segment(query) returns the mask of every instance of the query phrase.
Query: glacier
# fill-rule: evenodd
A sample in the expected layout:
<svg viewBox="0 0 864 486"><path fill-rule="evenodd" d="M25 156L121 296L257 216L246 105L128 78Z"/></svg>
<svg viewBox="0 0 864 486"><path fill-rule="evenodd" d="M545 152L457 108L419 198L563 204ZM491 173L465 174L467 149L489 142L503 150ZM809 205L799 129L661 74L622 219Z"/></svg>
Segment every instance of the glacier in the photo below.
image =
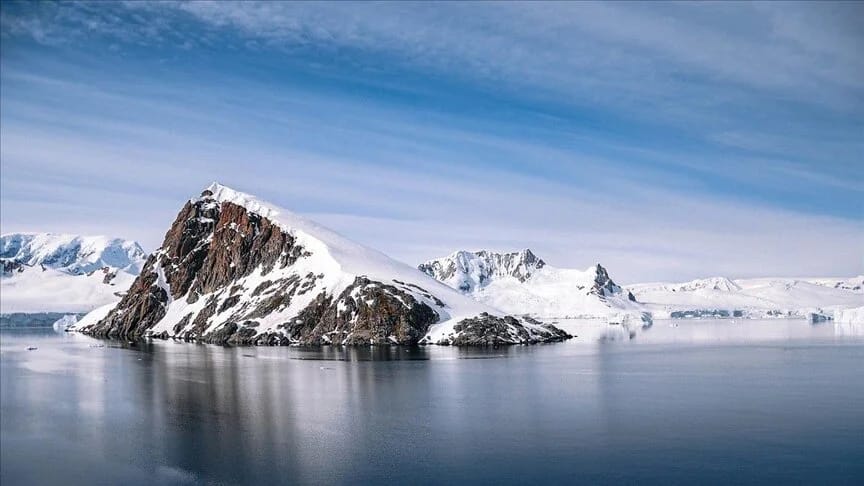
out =
<svg viewBox="0 0 864 486"><path fill-rule="evenodd" d="M0 313L87 312L103 304L118 301L129 287L142 268L146 254L137 242L112 237L46 233L7 233L0 237Z"/></svg>

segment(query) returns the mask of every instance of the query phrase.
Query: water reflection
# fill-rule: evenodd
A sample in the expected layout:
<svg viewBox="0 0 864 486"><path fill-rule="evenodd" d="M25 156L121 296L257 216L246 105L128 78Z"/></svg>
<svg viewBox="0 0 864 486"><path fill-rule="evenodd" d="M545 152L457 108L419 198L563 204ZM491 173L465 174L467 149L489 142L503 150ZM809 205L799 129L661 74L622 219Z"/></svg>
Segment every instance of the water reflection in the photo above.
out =
<svg viewBox="0 0 864 486"><path fill-rule="evenodd" d="M833 328L836 336L843 337L864 337L864 323L840 322L835 321L833 324Z"/></svg>
<svg viewBox="0 0 864 486"><path fill-rule="evenodd" d="M831 341L836 336L864 336L855 329L832 322L812 324L802 319L766 319L762 320L728 319L657 320L651 327L641 329L631 338L618 326L611 326L600 320L574 319L555 320L557 326L578 336L573 342L584 344L594 344L607 341L629 342L635 345L646 344L736 344L804 340L824 340Z"/></svg>
<svg viewBox="0 0 864 486"><path fill-rule="evenodd" d="M562 344L484 349L433 347L230 348L165 341L135 344L108 342L105 348L89 347L97 341L82 335L0 333L2 484L62 484L70 479L93 484L294 482L307 483L573 482L651 482L660 471L684 481L741 481L741 461L762 464L766 480L805 480L816 463L821 479L850 480L861 474L863 419L860 408L847 406L864 400L864 384L857 380L856 367L864 357L864 339L835 337L833 326L812 326L804 322L682 322L676 329L659 321L627 342L597 342L605 329L593 322L567 322L578 338ZM674 456L674 468L657 469ZM51 457L52 468L41 467L43 457ZM783 438L780 442L766 443L764 437Z"/></svg>

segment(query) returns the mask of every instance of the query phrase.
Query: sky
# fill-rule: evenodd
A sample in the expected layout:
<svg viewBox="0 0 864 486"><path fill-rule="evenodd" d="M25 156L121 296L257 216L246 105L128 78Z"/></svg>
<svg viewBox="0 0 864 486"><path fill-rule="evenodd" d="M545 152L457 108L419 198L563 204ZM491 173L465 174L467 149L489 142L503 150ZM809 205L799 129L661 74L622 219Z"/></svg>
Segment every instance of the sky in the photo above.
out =
<svg viewBox="0 0 864 486"><path fill-rule="evenodd" d="M138 240L148 251L156 249L183 203L215 180L316 220L411 265L461 249L532 250L553 266L585 268L600 261L620 283L713 277L864 275L864 55L864 3L624 3L442 3L22 2L0 3L0 210L1 232L40 231L111 235Z"/></svg>

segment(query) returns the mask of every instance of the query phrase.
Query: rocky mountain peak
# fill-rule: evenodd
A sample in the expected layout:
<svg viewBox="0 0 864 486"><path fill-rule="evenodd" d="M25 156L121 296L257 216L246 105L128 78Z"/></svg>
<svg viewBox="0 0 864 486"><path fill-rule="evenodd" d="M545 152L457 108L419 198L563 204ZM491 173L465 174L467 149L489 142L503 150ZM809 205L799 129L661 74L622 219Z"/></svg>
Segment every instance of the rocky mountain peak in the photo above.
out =
<svg viewBox="0 0 864 486"><path fill-rule="evenodd" d="M538 257L528 248L517 252L497 252L486 250L480 250L475 252L460 250L446 257L428 261L418 266L421 271L432 277L464 292L470 292L488 285L493 278L511 277L521 282L526 281L538 270L546 265L544 261Z"/></svg>
<svg viewBox="0 0 864 486"><path fill-rule="evenodd" d="M599 263L593 268L594 276L594 283L591 292L603 298L609 297L620 293L624 290L614 282L610 277L607 270ZM628 300L635 302L637 298L628 290L627 295Z"/></svg>
<svg viewBox="0 0 864 486"><path fill-rule="evenodd" d="M415 269L347 239L305 218L215 182L183 206L166 234L162 246L149 257L139 277L119 304L82 319L78 329L94 335L133 338L142 336L171 337L217 343L246 344L374 344L461 343L457 338L487 328L479 339L488 344L540 342L566 338L553 326L503 318L499 312L477 303L436 282ZM456 326L485 312L494 317Z"/></svg>

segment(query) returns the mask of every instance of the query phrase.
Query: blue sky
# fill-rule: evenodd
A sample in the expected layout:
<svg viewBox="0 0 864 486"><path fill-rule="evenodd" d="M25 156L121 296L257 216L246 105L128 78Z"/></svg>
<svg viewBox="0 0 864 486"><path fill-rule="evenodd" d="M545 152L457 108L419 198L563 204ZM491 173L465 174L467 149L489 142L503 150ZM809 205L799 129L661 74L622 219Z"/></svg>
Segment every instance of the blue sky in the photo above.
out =
<svg viewBox="0 0 864 486"><path fill-rule="evenodd" d="M529 246L553 265L585 267L600 261L622 282L695 278L700 276L849 275L864 273L864 9L856 3L476 3L87 3L3 3L0 86L0 213L3 233L20 230L110 234L139 240L149 250L156 248L182 202L214 179L319 220L348 236L412 264L462 248L510 250Z"/></svg>

